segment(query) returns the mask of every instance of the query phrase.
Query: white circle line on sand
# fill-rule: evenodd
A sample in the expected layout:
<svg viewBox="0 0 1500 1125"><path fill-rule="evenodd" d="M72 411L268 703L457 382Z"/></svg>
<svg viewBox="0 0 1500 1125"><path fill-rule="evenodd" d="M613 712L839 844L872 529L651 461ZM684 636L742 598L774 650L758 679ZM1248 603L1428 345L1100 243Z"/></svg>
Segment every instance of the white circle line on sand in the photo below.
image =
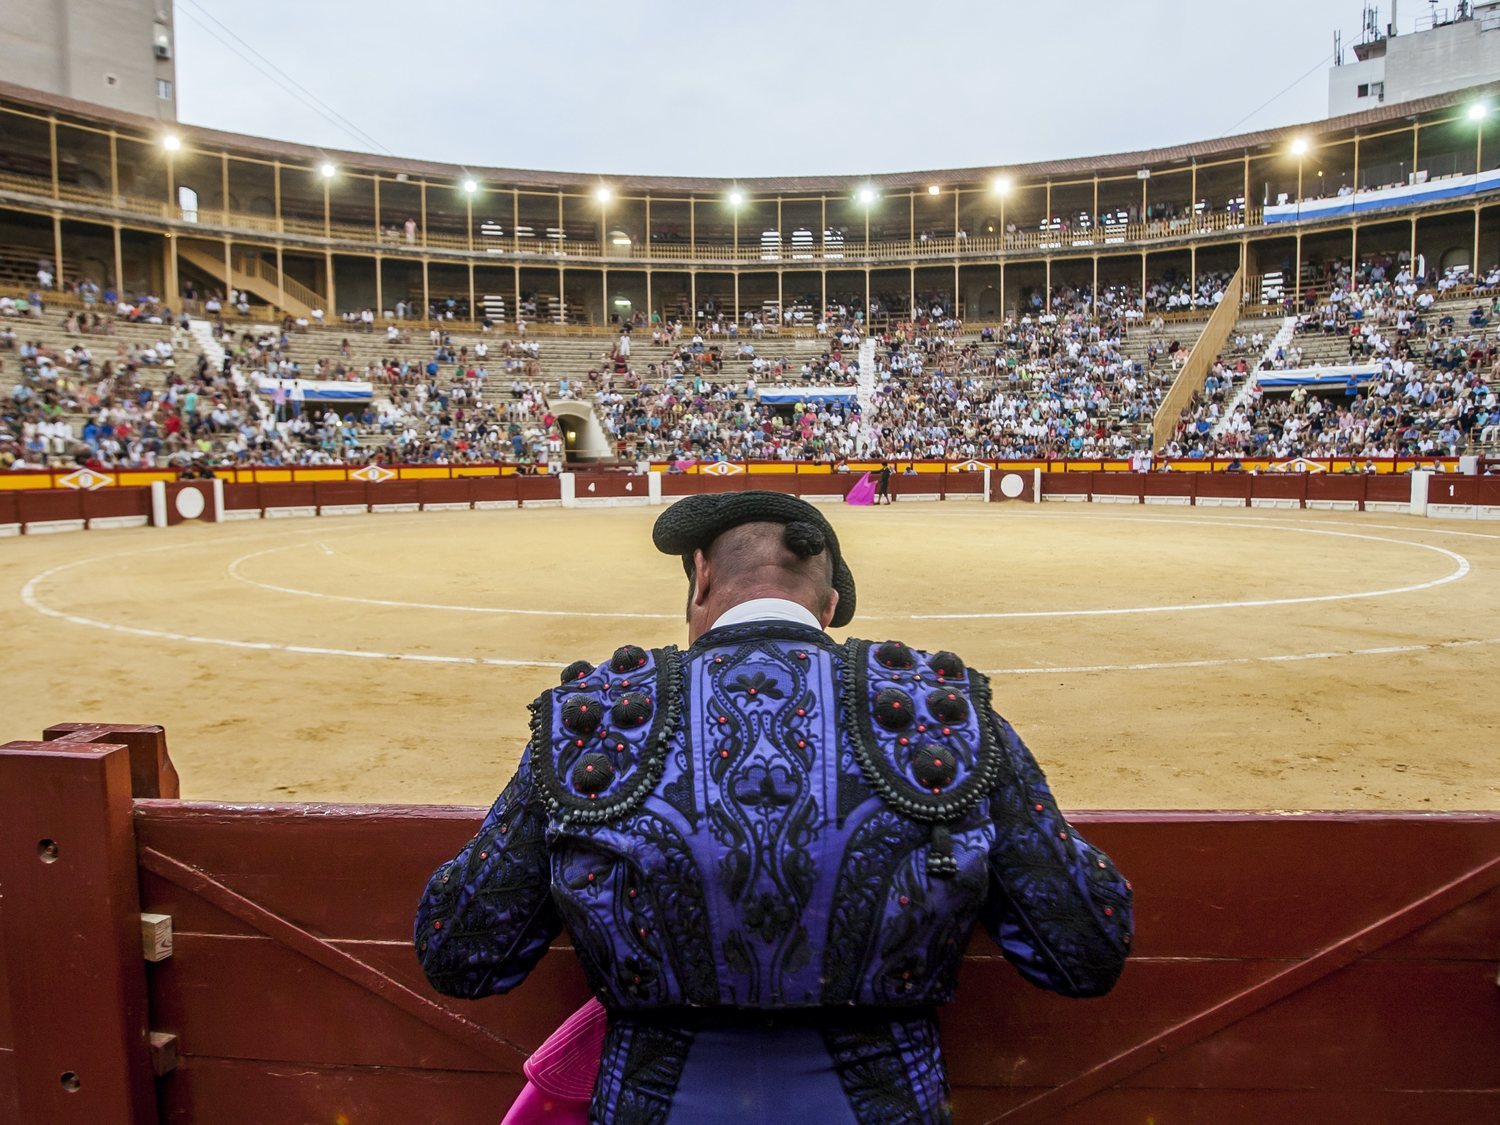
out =
<svg viewBox="0 0 1500 1125"><path fill-rule="evenodd" d="M1120 616L1140 614L1173 613L1322 603L1393 596L1419 592L1462 579L1471 572L1471 564L1463 555L1439 546L1402 539L1260 521L1115 517L1123 521L1258 529L1366 540L1380 543L1408 546L1446 556L1455 562L1455 568L1444 576L1421 583L1377 590L1281 598L1114 608L894 615L862 614L862 620L983 620ZM301 589L253 579L241 571L241 564L266 555L312 544L306 543L278 546L240 556L227 564L230 577L251 586L285 595L385 607L505 615L662 620L681 620L681 614L546 609L459 605L374 598Z"/></svg>
<svg viewBox="0 0 1500 1125"><path fill-rule="evenodd" d="M100 629L116 633L184 643L257 651L275 651L306 655L335 656L362 659L509 667L564 667L561 662L386 652L240 640L232 638L213 637L102 621L79 614L59 610L45 604L38 595L38 588L55 575L95 562L180 549L181 544L168 544L138 550L117 552L76 560L53 567L34 576L23 586L19 596L23 603L39 614L80 626ZM325 529L323 533L331 531L346 529Z"/></svg>
<svg viewBox="0 0 1500 1125"><path fill-rule="evenodd" d="M984 670L984 674L992 676L1058 674L1081 674L1126 671L1145 671L1224 667L1265 663L1284 663L1352 657L1407 654L1500 644L1500 638L1482 638L1385 646L1349 650L1171 661L1069 666L1004 668Z"/></svg>
<svg viewBox="0 0 1500 1125"><path fill-rule="evenodd" d="M1130 521L1172 524L1189 523L1197 525L1280 530L1296 533L1365 540L1382 543L1409 546L1443 555L1454 561L1455 568L1444 576L1421 583L1372 591L1361 591L1282 598L1137 607L1060 610L919 614L910 615L912 620L976 620L1108 616L1266 607L1285 605L1311 604L1384 597L1419 592L1462 579L1471 572L1471 564L1463 555L1436 545L1357 533L1276 523L1227 520L1180 520L1153 518L1113 517Z"/></svg>
<svg viewBox="0 0 1500 1125"><path fill-rule="evenodd" d="M37 595L36 588L54 575L91 563L108 559L180 549L176 543L133 551L117 552L73 561L48 569L30 579L21 590L21 599L36 612L80 626L178 642L263 651L278 651L309 655L327 655L361 659L513 667L562 667L562 662L404 653L392 653L216 638L105 622L48 607ZM1169 661L1090 665L992 669L987 675L1085 674L1124 671L1144 671L1293 662L1349 657L1405 654L1500 644L1500 638L1430 642L1350 650ZM1231 526L1252 525L1252 521L1224 520L1200 520L1191 522ZM1303 530L1256 520L1253 524ZM1353 536L1397 543L1409 542L1366 536ZM1147 522L1171 523L1180 521L1158 519Z"/></svg>
<svg viewBox="0 0 1500 1125"><path fill-rule="evenodd" d="M241 565L255 558L313 544L309 543L283 545L243 555L231 561L227 569L232 578L247 585L286 595L384 607L421 609L472 613L559 617L683 620L682 614L568 610L555 610L476 606L383 599L306 590L261 581L247 576L240 569Z"/></svg>

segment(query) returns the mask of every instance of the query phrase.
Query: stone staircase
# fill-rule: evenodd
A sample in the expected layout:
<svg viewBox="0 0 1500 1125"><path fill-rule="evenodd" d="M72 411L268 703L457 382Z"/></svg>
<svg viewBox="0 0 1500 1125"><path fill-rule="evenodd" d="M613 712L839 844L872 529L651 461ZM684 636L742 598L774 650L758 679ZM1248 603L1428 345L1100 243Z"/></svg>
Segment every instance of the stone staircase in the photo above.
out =
<svg viewBox="0 0 1500 1125"><path fill-rule="evenodd" d="M1239 387L1234 396L1226 405L1220 418L1213 427L1212 436L1217 439L1224 435L1236 411L1246 402L1257 379L1257 374L1262 364L1272 360L1278 349L1288 347L1294 336L1295 317L1285 317L1276 333L1269 342L1255 368Z"/></svg>

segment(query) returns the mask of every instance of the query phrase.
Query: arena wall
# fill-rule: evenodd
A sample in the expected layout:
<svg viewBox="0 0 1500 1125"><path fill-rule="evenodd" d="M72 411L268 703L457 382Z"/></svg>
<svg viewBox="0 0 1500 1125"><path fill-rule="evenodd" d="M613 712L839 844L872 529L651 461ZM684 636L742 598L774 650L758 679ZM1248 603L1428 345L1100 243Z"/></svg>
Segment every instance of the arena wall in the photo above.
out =
<svg viewBox="0 0 1500 1125"><path fill-rule="evenodd" d="M411 915L427 874L477 830L482 809L306 805L238 806L179 802L161 728L61 725L40 741L0 745L0 1119L61 1125L342 1121L373 1125L429 1120L437 1104L446 1122L493 1122L521 1086L520 1062L587 994L568 945L560 941L518 991L473 1005L432 994L410 948ZM1500 1112L1493 937L1500 928L1500 815L1276 814L1097 812L1073 818L1131 874L1137 898L1135 954L1115 992L1102 1000L1070 1001L1027 987L981 934L968 950L957 1001L941 1013L959 1123L1213 1121L1217 1125L1262 1125L1266 1122L1493 1121Z"/></svg>
<svg viewBox="0 0 1500 1125"><path fill-rule="evenodd" d="M154 482L150 487L118 485L93 489L0 489L0 536L146 525L167 527L194 520L210 522L433 511L661 504L689 495L757 488L778 491L820 502L840 503L864 472L877 472L878 463L852 465L849 472L832 472L827 464L714 462L691 466L687 471L580 470L555 476L500 475L501 466L401 467L371 479L369 468L265 469L222 470L214 481ZM1078 502L1217 507L1399 512L1441 518L1500 519L1500 477L1433 472L1434 463L1392 472L1401 462L1385 461L1378 473L1327 471L1324 463L1298 461L1296 471L1226 471L1208 462L1173 463L1171 471L1135 472L1127 462L969 462L912 462L889 479L892 497L899 501ZM56 474L35 474L42 481Z"/></svg>

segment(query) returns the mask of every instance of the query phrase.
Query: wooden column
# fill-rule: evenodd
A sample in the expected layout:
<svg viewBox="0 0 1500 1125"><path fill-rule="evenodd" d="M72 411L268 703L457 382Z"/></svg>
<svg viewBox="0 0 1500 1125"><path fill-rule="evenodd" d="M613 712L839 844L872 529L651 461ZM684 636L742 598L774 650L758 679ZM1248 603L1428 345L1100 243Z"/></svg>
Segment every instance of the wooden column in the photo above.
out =
<svg viewBox="0 0 1500 1125"><path fill-rule="evenodd" d="M14 1072L18 1121L60 1125L145 1125L159 1120L151 1055L134 835L130 752L121 742L12 742L0 747L0 853L5 854L5 909L0 914L0 935L9 969L9 1006L14 1035Z"/></svg>

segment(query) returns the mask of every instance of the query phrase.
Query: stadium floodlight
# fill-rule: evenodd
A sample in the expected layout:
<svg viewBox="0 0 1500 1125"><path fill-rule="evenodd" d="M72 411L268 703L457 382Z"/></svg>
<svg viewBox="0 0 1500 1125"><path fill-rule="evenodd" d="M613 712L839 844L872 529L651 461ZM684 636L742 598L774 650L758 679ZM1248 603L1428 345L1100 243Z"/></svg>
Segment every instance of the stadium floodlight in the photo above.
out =
<svg viewBox="0 0 1500 1125"><path fill-rule="evenodd" d="M478 188L477 182L473 178L468 178L463 181L462 185L463 191L467 194L471 195L477 192Z"/></svg>
<svg viewBox="0 0 1500 1125"><path fill-rule="evenodd" d="M1300 157L1306 154L1309 149L1309 142L1304 136L1298 136L1291 141L1290 150L1293 155Z"/></svg>
<svg viewBox="0 0 1500 1125"><path fill-rule="evenodd" d="M864 185L857 190L856 195L856 199L862 204L867 207L872 205L878 200L878 194L875 188L870 185Z"/></svg>
<svg viewBox="0 0 1500 1125"><path fill-rule="evenodd" d="M325 162L320 165L319 171L322 177L326 179L332 179L336 173L336 166L330 162Z"/></svg>
<svg viewBox="0 0 1500 1125"><path fill-rule="evenodd" d="M1011 179L1007 176L1002 175L995 178L992 183L992 191L995 195L1002 196L1006 195L1010 192L1012 185Z"/></svg>
<svg viewBox="0 0 1500 1125"><path fill-rule="evenodd" d="M737 208L743 205L746 198L744 193L741 189L735 188L729 191L727 198L728 203L732 207Z"/></svg>
<svg viewBox="0 0 1500 1125"><path fill-rule="evenodd" d="M595 196L596 200L601 204L607 204L611 202L613 198L613 191L608 185L601 185L596 189Z"/></svg>
<svg viewBox="0 0 1500 1125"><path fill-rule="evenodd" d="M180 151L182 143L179 137L171 132L163 135L161 143L166 150L170 152Z"/></svg>
<svg viewBox="0 0 1500 1125"><path fill-rule="evenodd" d="M1489 106L1483 102L1475 102L1468 107L1467 114L1468 119L1472 121L1481 121L1489 114Z"/></svg>
<svg viewBox="0 0 1500 1125"><path fill-rule="evenodd" d="M939 185L930 185L927 190L929 195L935 196L940 194L941 190Z"/></svg>

